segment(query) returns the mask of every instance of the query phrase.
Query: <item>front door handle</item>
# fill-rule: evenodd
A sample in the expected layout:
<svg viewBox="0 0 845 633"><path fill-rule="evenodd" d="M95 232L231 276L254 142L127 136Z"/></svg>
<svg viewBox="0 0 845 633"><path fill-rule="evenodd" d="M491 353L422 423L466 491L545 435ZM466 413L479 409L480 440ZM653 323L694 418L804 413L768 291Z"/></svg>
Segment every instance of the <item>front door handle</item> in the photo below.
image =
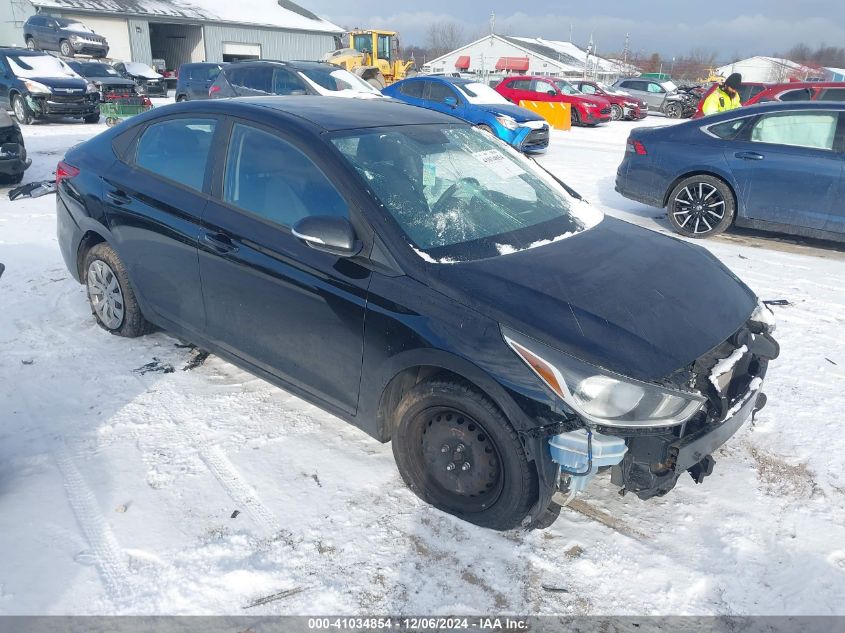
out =
<svg viewBox="0 0 845 633"><path fill-rule="evenodd" d="M228 253L237 252L238 248L229 237L220 233L205 233L203 237L204 240L211 248L220 253Z"/></svg>
<svg viewBox="0 0 845 633"><path fill-rule="evenodd" d="M757 152L749 151L745 152L739 152L735 153L735 157L740 159L747 160L764 160L764 155Z"/></svg>

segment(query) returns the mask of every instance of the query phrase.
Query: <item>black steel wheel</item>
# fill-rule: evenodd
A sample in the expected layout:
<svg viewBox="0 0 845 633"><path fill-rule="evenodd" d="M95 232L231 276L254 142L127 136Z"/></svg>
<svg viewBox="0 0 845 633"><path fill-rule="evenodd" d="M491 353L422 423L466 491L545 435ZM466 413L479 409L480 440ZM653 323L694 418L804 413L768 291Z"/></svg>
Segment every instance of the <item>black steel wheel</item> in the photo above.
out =
<svg viewBox="0 0 845 633"><path fill-rule="evenodd" d="M675 231L688 237L699 238L709 237L722 232L733 222L735 211L735 200L730 188L720 179L707 175L695 175L682 180L670 194L668 204L668 217Z"/></svg>
<svg viewBox="0 0 845 633"><path fill-rule="evenodd" d="M465 385L444 381L419 383L405 395L395 412L396 428L393 437L393 451L401 476L412 491L425 501L444 511L481 526L501 530L511 529L519 526L537 500L538 490L535 470L528 460L519 437L498 409L487 398Z"/></svg>

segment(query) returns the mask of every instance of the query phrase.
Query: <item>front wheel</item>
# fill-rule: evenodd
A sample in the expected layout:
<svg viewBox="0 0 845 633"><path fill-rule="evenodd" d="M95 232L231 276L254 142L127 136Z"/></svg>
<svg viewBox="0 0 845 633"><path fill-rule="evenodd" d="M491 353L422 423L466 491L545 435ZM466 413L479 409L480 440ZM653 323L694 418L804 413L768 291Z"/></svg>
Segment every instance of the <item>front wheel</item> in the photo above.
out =
<svg viewBox="0 0 845 633"><path fill-rule="evenodd" d="M25 42L27 49L32 50L37 50L37 47L35 41L32 37L27 37Z"/></svg>
<svg viewBox="0 0 845 633"><path fill-rule="evenodd" d="M88 115L83 118L83 119L86 124L95 124L99 122L100 118L100 113Z"/></svg>
<svg viewBox="0 0 845 633"><path fill-rule="evenodd" d="M18 122L23 125L30 125L34 120L34 114L23 96L19 95L15 95L12 100L13 111Z"/></svg>
<svg viewBox="0 0 845 633"><path fill-rule="evenodd" d="M73 57L74 53L73 49L68 40L62 40L60 43L60 50L61 54L65 57Z"/></svg>
<svg viewBox="0 0 845 633"><path fill-rule="evenodd" d="M142 314L123 263L114 250L108 244L100 243L91 248L84 258L83 267L88 297L92 311L99 325L114 335L127 337L136 337L148 332L149 326Z"/></svg>
<svg viewBox="0 0 845 633"><path fill-rule="evenodd" d="M573 107L572 109L571 107L571 125L574 126L579 126L580 124L580 116L577 109Z"/></svg>
<svg viewBox="0 0 845 633"><path fill-rule="evenodd" d="M611 119L614 121L618 121L622 119L624 115L624 112L622 107L614 103L611 107Z"/></svg>
<svg viewBox="0 0 845 633"><path fill-rule="evenodd" d="M705 238L721 233L732 224L735 214L735 200L732 192L725 182L715 177L706 175L697 175L683 179L670 193L668 207L668 217L674 230L682 235L693 238Z"/></svg>
<svg viewBox="0 0 845 633"><path fill-rule="evenodd" d="M418 384L407 393L395 411L396 428L392 440L393 453L401 476L410 489L421 499L446 512L477 525L498 530L508 530L520 526L539 496L536 473L528 459L518 435L495 405L483 395L465 385L450 381L432 381Z"/></svg>
<svg viewBox="0 0 845 633"><path fill-rule="evenodd" d="M683 108L681 104L673 102L667 105L665 109L665 113L668 118L681 118L683 112Z"/></svg>

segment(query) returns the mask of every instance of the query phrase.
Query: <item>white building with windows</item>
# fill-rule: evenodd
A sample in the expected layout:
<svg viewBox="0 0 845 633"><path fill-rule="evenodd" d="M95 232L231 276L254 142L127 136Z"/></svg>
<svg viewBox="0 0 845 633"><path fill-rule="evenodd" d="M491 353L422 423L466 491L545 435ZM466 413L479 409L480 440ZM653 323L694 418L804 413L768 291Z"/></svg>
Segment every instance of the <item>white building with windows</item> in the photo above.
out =
<svg viewBox="0 0 845 633"><path fill-rule="evenodd" d="M76 19L107 39L110 47L109 57L151 64L153 59L164 59L166 69L177 69L181 63L203 61L235 61L241 59L322 59L324 54L334 49L344 30L289 0L0 0L0 46L24 45L23 25L27 18L36 13Z"/></svg>
<svg viewBox="0 0 845 633"><path fill-rule="evenodd" d="M466 72L483 76L494 74L524 74L582 78L586 76L604 81L613 81L624 72L620 64L589 54L571 42L490 34L426 63L423 68L425 72L440 73Z"/></svg>

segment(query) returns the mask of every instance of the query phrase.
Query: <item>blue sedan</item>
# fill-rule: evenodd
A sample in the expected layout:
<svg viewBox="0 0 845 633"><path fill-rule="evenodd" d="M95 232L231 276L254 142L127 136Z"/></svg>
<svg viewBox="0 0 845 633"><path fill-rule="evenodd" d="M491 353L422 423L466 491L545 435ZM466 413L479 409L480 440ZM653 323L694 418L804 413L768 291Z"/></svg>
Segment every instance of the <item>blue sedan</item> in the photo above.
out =
<svg viewBox="0 0 845 633"><path fill-rule="evenodd" d="M393 84L381 91L386 95L416 106L424 107L457 117L497 137L523 152L532 153L545 151L549 143L549 126L543 118L531 111L512 104L490 87L475 80L443 77L414 77Z"/></svg>
<svg viewBox="0 0 845 633"><path fill-rule="evenodd" d="M625 157L617 171L616 190L626 197L656 207L667 208L669 221L676 232L688 237L703 238L718 234L733 225L845 242L845 103L808 103L774 103L744 108L672 126L633 130L628 139Z"/></svg>

